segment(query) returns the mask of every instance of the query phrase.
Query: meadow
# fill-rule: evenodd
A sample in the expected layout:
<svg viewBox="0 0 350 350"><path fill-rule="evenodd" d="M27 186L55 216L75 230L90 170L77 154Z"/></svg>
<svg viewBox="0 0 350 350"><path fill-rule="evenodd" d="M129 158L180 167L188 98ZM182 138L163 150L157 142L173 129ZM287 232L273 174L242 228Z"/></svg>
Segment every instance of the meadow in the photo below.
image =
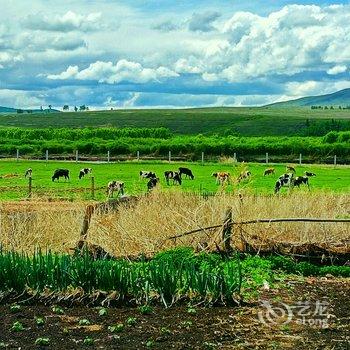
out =
<svg viewBox="0 0 350 350"><path fill-rule="evenodd" d="M28 179L23 178L26 168L33 168L32 184L33 188L33 198L62 198L74 200L81 199L91 200L91 180L89 175L81 180L78 179L79 170L84 167L92 167L95 184L95 200L106 200L106 184L112 180L119 180L124 182L127 195L147 193L147 180L139 179L139 172L143 170L156 172L160 180L161 189L167 191L178 191L204 193L221 192L222 188L216 184L215 178L211 176L213 172L226 171L231 173L233 179L237 178L242 171L249 170L253 173L251 178L238 184L235 180L223 190L227 192L247 191L253 194L273 194L275 182L279 175L286 173L285 164L234 163L231 158L225 158L219 163L204 163L194 162L186 163L170 162L133 161L102 163L94 162L86 163L78 162L44 161L0 160L0 200L19 200L27 197L28 191ZM304 171L314 172L317 176L310 179L310 191L331 191L341 193L346 193L350 191L350 170L348 166L308 165L295 165L298 175L303 175ZM176 185L167 185L163 175L166 170L176 170L181 166L190 167L195 175L195 180L185 179L181 187ZM70 182L62 179L58 182L51 182L52 173L58 168L66 168L70 170ZM275 175L263 176L264 169L273 166L276 171ZM307 187L294 190L296 191L307 191Z"/></svg>
<svg viewBox="0 0 350 350"><path fill-rule="evenodd" d="M253 136L322 136L331 131L350 130L349 110L330 109L325 110L291 107L287 108L257 107L235 108L226 107L222 108L162 109L124 110L77 112L24 114L6 113L0 115L0 126L7 127L40 128L54 127L59 128L105 127L130 128L151 128L166 127L174 134L191 135L199 134L210 135L217 134L221 136L230 135Z"/></svg>

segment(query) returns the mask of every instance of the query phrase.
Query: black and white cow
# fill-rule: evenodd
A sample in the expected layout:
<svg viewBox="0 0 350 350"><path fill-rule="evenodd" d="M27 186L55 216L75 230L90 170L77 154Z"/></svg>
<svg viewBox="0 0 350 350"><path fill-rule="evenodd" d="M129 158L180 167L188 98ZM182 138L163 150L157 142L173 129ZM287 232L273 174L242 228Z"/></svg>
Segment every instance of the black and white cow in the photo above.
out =
<svg viewBox="0 0 350 350"><path fill-rule="evenodd" d="M179 174L181 178L182 174L183 174L187 177L185 178L190 177L193 181L194 177L194 176L192 172L189 168L179 167Z"/></svg>
<svg viewBox="0 0 350 350"><path fill-rule="evenodd" d="M112 198L115 191L116 193L117 191L117 195L121 194L122 196L124 193L124 182L113 180L115 181L110 181L107 186L107 194L109 198Z"/></svg>
<svg viewBox="0 0 350 350"><path fill-rule="evenodd" d="M304 175L308 177L313 177L317 175L314 173L305 171L304 174Z"/></svg>
<svg viewBox="0 0 350 350"><path fill-rule="evenodd" d="M25 172L25 178L30 177L32 177L32 168L28 168Z"/></svg>
<svg viewBox="0 0 350 350"><path fill-rule="evenodd" d="M147 185L148 191L150 191L154 188L156 187L160 180L158 179L160 178L152 178L154 177L150 178L148 182L147 181Z"/></svg>
<svg viewBox="0 0 350 350"><path fill-rule="evenodd" d="M80 170L79 173L79 179L82 179L85 175L93 173L92 172L92 168L84 168Z"/></svg>
<svg viewBox="0 0 350 350"><path fill-rule="evenodd" d="M310 189L309 184L309 180L308 176L298 176L294 179L293 184L293 185L298 187L299 189L300 187L300 185L304 184L308 186L309 190Z"/></svg>
<svg viewBox="0 0 350 350"><path fill-rule="evenodd" d="M289 187L289 188L293 187L294 183L294 174L292 173L286 173L282 175L281 175L275 184L275 193L278 193L282 187Z"/></svg>
<svg viewBox="0 0 350 350"><path fill-rule="evenodd" d="M67 169L56 169L54 172L53 176L52 177L52 181L56 180L57 178L58 182L60 177L64 177L67 181L67 178L69 181L69 170Z"/></svg>
<svg viewBox="0 0 350 350"><path fill-rule="evenodd" d="M179 172L169 171L165 171L164 174L167 183L169 186L169 180L171 179L173 180L173 184L178 183L180 185L182 184L182 180L180 175Z"/></svg>
<svg viewBox="0 0 350 350"><path fill-rule="evenodd" d="M157 177L155 173L151 171L140 171L140 178L148 179L155 178Z"/></svg>

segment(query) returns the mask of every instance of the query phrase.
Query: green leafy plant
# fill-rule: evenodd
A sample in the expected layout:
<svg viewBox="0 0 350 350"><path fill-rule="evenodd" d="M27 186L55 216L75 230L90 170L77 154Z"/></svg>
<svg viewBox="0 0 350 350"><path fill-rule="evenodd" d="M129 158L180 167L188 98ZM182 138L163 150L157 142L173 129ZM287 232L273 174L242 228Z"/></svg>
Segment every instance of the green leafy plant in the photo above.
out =
<svg viewBox="0 0 350 350"><path fill-rule="evenodd" d="M24 330L24 327L22 323L18 321L17 321L13 323L12 328L11 326L12 331L19 332Z"/></svg>
<svg viewBox="0 0 350 350"><path fill-rule="evenodd" d="M149 305L143 305L138 308L138 309L140 313L144 315L151 314L153 312L153 308Z"/></svg>
<svg viewBox="0 0 350 350"><path fill-rule="evenodd" d="M120 323L119 324L111 326L108 326L108 330L113 333L118 333L123 331L124 329L124 324Z"/></svg>
<svg viewBox="0 0 350 350"><path fill-rule="evenodd" d="M189 307L188 306L187 313L192 314L196 314L197 312L195 308L193 307Z"/></svg>
<svg viewBox="0 0 350 350"><path fill-rule="evenodd" d="M45 324L45 321L43 317L37 317L36 316L35 321L38 326L41 326Z"/></svg>
<svg viewBox="0 0 350 350"><path fill-rule="evenodd" d="M52 309L51 309L54 314L63 315L64 313L64 311L61 307L57 306L53 306Z"/></svg>
<svg viewBox="0 0 350 350"><path fill-rule="evenodd" d="M50 341L51 340L47 337L40 337L36 339L35 342L36 345L45 346L49 345Z"/></svg>
<svg viewBox="0 0 350 350"><path fill-rule="evenodd" d="M172 334L171 330L165 327L161 327L160 332L162 335L170 335Z"/></svg>
<svg viewBox="0 0 350 350"><path fill-rule="evenodd" d="M99 311L99 316L106 316L108 313L107 309L105 308L101 308Z"/></svg>
<svg viewBox="0 0 350 350"><path fill-rule="evenodd" d="M81 326L88 326L92 323L87 319L80 319L78 323L80 327Z"/></svg>
<svg viewBox="0 0 350 350"><path fill-rule="evenodd" d="M92 338L87 336L84 340L83 343L84 345L91 346L94 344L94 340Z"/></svg>
<svg viewBox="0 0 350 350"><path fill-rule="evenodd" d="M10 306L10 312L13 313L17 313L21 311L21 306L17 304L14 304Z"/></svg>
<svg viewBox="0 0 350 350"><path fill-rule="evenodd" d="M128 317L127 321L126 319L126 324L130 326L135 326L137 322L137 318L133 317Z"/></svg>

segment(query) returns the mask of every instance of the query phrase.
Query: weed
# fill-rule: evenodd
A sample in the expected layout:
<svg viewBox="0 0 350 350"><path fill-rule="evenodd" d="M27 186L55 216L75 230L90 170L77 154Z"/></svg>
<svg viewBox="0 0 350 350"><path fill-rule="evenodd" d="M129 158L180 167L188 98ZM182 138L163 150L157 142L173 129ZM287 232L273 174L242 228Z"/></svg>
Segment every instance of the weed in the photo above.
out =
<svg viewBox="0 0 350 350"><path fill-rule="evenodd" d="M24 327L21 322L17 321L13 323L12 328L11 326L12 331L19 332L24 330Z"/></svg>

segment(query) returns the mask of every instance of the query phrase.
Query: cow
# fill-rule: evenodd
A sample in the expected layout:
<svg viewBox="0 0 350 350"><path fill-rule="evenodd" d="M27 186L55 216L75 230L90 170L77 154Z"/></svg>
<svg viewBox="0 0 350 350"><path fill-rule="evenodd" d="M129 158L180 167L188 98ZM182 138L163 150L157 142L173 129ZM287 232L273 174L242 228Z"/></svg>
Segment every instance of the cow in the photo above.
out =
<svg viewBox="0 0 350 350"><path fill-rule="evenodd" d="M156 178L157 177L155 173L150 171L141 171L139 172L140 178L148 179L152 178Z"/></svg>
<svg viewBox="0 0 350 350"><path fill-rule="evenodd" d="M296 187L300 188L300 185L303 184L307 185L310 190L309 183L309 178L306 176L298 176L294 179L293 184L293 186L298 186Z"/></svg>
<svg viewBox="0 0 350 350"><path fill-rule="evenodd" d="M292 173L285 173L279 177L275 184L275 193L278 193L282 187L289 187L289 188L293 187L294 183L294 174Z"/></svg>
<svg viewBox="0 0 350 350"><path fill-rule="evenodd" d="M289 172L293 172L295 175L296 172L295 167L288 165L286 167L286 171Z"/></svg>
<svg viewBox="0 0 350 350"><path fill-rule="evenodd" d="M216 172L218 173L213 173L211 176L216 178L216 183L222 185L225 183L230 183L230 177L231 177L230 173L226 172Z"/></svg>
<svg viewBox="0 0 350 350"><path fill-rule="evenodd" d="M264 175L264 176L272 174L275 174L275 168L267 168L266 170L265 168Z"/></svg>
<svg viewBox="0 0 350 350"><path fill-rule="evenodd" d="M79 173L79 179L81 179L86 175L90 173L92 173L92 169L90 168L84 168L80 170Z"/></svg>
<svg viewBox="0 0 350 350"><path fill-rule="evenodd" d="M158 182L160 181L159 178L152 178L154 177L150 178L148 182L147 181L147 185L148 191L150 191L157 186Z"/></svg>
<svg viewBox="0 0 350 350"><path fill-rule="evenodd" d="M165 171L164 173L165 179L167 183L168 186L169 184L169 180L171 179L173 180L173 184L178 183L180 185L182 184L182 180L180 175L179 172L169 171Z"/></svg>
<svg viewBox="0 0 350 350"><path fill-rule="evenodd" d="M304 174L304 175L308 177L313 177L317 175L314 173L305 171Z"/></svg>
<svg viewBox="0 0 350 350"><path fill-rule="evenodd" d="M179 173L180 177L181 177L183 173L186 177L186 178L190 177L193 181L194 177L194 176L192 172L189 168L179 167Z"/></svg>
<svg viewBox="0 0 350 350"><path fill-rule="evenodd" d="M69 170L67 169L56 169L54 172L53 176L52 177L52 181L56 180L57 178L58 182L60 177L64 177L66 181L68 179L69 181Z"/></svg>
<svg viewBox="0 0 350 350"><path fill-rule="evenodd" d="M124 182L113 180L115 181L110 181L107 186L107 194L109 198L112 198L115 191L117 191L118 196L119 194L123 195L124 193Z"/></svg>
<svg viewBox="0 0 350 350"><path fill-rule="evenodd" d="M25 178L30 177L32 177L32 168L28 168L25 172Z"/></svg>
<svg viewBox="0 0 350 350"><path fill-rule="evenodd" d="M241 172L237 179L238 182L240 182L247 179L251 176L251 172L248 170Z"/></svg>

